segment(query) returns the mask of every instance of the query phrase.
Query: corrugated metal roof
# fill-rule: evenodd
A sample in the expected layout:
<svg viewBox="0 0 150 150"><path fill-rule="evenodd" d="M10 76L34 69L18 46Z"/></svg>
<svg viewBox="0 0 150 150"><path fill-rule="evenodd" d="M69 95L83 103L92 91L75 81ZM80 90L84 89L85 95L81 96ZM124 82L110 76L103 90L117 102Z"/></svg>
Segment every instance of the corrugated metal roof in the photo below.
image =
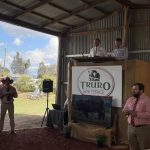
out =
<svg viewBox="0 0 150 150"><path fill-rule="evenodd" d="M120 6L120 4L113 0L111 0L111 4L110 1L107 1L103 3L97 5L97 7L106 12L113 12L113 11L122 9Z"/></svg>
<svg viewBox="0 0 150 150"><path fill-rule="evenodd" d="M150 1L148 0L93 0L23 0L1 0L0 3L0 20L4 21L23 26L29 28L48 33L55 35L58 35L76 28L82 25L84 25L90 22L96 21L102 18L106 17L115 11L119 11L121 10L123 5L127 5L131 8L150 8Z"/></svg>
<svg viewBox="0 0 150 150"><path fill-rule="evenodd" d="M45 28L52 30L62 32L67 30L67 26L64 25L59 23L55 23L50 25L49 25ZM57 30L54 30L55 29Z"/></svg>
<svg viewBox="0 0 150 150"><path fill-rule="evenodd" d="M20 9L15 7L13 7L4 3L0 2L0 12L2 15L6 15L7 16L12 17L13 15L14 14L19 11L20 11Z"/></svg>
<svg viewBox="0 0 150 150"><path fill-rule="evenodd" d="M59 6L63 7L63 8L71 11L71 10L79 7L84 4L82 1L78 0L55 0L51 2Z"/></svg>
<svg viewBox="0 0 150 150"><path fill-rule="evenodd" d="M50 5L45 4L45 5L42 6L38 8L34 9L34 12L37 12L49 17L54 18L60 15L68 14L66 12L57 8Z"/></svg>
<svg viewBox="0 0 150 150"><path fill-rule="evenodd" d="M37 1L33 0L6 0L8 1L23 7L27 7L27 9L29 5L30 7L33 3L34 5L39 2L38 1L38 0Z"/></svg>
<svg viewBox="0 0 150 150"><path fill-rule="evenodd" d="M90 9L89 9L79 13L80 15L89 19L93 19L92 18L100 16L100 15L103 16L103 13L100 11L93 8L92 8Z"/></svg>
<svg viewBox="0 0 150 150"><path fill-rule="evenodd" d="M33 24L38 26L39 25L46 20L46 19L39 16L35 15L31 13L27 13L23 15L18 17L18 20Z"/></svg>
<svg viewBox="0 0 150 150"><path fill-rule="evenodd" d="M71 25L75 25L73 26L79 25L85 21L81 18L75 16L71 16L69 17L65 18L67 19L62 20L62 22L67 23Z"/></svg>

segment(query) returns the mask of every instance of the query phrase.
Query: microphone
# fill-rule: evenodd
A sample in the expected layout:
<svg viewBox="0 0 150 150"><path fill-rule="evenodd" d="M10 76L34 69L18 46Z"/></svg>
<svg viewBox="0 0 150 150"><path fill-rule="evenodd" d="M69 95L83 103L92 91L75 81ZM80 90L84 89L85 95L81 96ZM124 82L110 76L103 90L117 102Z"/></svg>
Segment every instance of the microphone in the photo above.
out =
<svg viewBox="0 0 150 150"><path fill-rule="evenodd" d="M95 51L95 56L97 56L97 45Z"/></svg>

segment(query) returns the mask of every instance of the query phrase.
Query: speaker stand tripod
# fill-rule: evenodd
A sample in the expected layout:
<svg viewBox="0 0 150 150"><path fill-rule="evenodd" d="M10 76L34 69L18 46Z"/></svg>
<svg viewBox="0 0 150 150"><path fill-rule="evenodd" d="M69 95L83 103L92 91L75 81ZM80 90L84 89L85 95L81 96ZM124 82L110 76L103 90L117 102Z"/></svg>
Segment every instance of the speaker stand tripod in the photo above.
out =
<svg viewBox="0 0 150 150"><path fill-rule="evenodd" d="M42 127L44 121L47 119L49 111L48 104L48 91L47 93L47 107L46 107L44 115L42 120L41 127Z"/></svg>

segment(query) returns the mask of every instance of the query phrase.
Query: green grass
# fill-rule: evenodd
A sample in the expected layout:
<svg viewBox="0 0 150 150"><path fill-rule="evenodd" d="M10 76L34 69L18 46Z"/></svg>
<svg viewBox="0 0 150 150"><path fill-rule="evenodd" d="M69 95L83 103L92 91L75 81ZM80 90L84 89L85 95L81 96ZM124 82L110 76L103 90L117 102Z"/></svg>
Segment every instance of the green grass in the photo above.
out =
<svg viewBox="0 0 150 150"><path fill-rule="evenodd" d="M18 98L16 98L14 102L15 108L15 114L33 115L40 115L40 116L44 115L45 109L46 111L47 103L47 97L46 95L41 98L38 100L32 100L27 98L27 93L21 93L23 94L19 94ZM52 108L51 104L54 103L55 103L55 94L51 93L50 92L48 99L49 99L48 103L49 105L47 106L51 109Z"/></svg>

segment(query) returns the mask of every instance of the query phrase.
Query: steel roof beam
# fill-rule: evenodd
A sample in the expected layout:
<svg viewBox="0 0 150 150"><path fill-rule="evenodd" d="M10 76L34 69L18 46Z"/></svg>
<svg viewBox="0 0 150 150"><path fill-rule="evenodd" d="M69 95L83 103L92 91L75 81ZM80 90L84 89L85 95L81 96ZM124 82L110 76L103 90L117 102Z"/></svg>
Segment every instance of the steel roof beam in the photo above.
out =
<svg viewBox="0 0 150 150"><path fill-rule="evenodd" d="M104 14L109 13L107 12L102 10L102 9L96 7L92 7L95 9L99 11ZM79 0L82 2L89 5L91 4L85 0Z"/></svg>
<svg viewBox="0 0 150 150"><path fill-rule="evenodd" d="M150 9L150 4L137 4L132 2L128 0L115 0L115 1L124 6L129 6L129 8L134 9Z"/></svg>
<svg viewBox="0 0 150 150"><path fill-rule="evenodd" d="M25 21L21 21L16 19L12 19L9 17L5 15L0 14L0 18L2 21L10 23L16 25L28 28L34 30L45 33L50 34L57 36L60 36L62 34L60 33L55 31L49 30L51 29L40 28L39 26L24 22Z"/></svg>

